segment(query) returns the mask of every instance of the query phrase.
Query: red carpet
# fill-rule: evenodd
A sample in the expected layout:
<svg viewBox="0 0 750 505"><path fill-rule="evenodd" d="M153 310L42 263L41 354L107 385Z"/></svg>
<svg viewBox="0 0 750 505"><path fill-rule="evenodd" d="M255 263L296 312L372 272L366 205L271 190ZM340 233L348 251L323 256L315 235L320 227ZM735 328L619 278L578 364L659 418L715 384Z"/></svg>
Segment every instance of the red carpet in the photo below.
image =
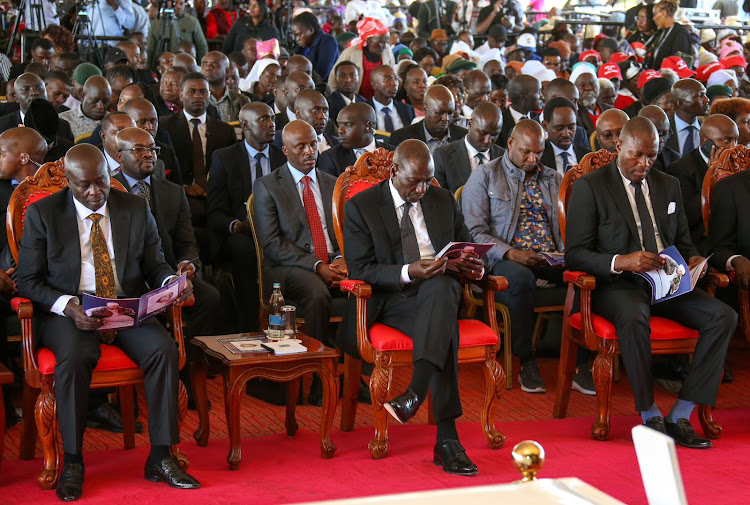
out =
<svg viewBox="0 0 750 505"><path fill-rule="evenodd" d="M303 429L293 440L280 435L243 440L243 461L239 472L230 472L226 463L228 440L211 440L208 447L200 448L191 442L183 444L183 450L191 459L191 471L204 485L199 491L181 491L145 481L141 474L148 448L91 452L86 455L87 471L83 498L79 503L136 504L216 505L286 503L508 482L519 478L510 461L511 446L524 439L536 439L546 448L547 462L541 477L578 477L627 504L646 504L629 430L640 419L636 417L615 417L609 442L595 442L588 436L592 418L503 423L500 427L507 436L506 445L498 451L489 451L476 423L459 423L462 442L481 472L474 478L449 476L431 463L431 448L434 441L434 427L420 425L391 427L391 456L379 462L371 459L366 447L372 433L371 428L359 428L353 433L333 432L338 451L332 460L319 458L318 434ZM711 450L702 451L677 448L689 504L746 503L750 480L741 469L750 465L750 409L715 412L716 419L724 426L724 435ZM58 503L54 491L44 492L38 488L35 477L41 460L29 462L5 460L0 475L0 503L8 505Z"/></svg>

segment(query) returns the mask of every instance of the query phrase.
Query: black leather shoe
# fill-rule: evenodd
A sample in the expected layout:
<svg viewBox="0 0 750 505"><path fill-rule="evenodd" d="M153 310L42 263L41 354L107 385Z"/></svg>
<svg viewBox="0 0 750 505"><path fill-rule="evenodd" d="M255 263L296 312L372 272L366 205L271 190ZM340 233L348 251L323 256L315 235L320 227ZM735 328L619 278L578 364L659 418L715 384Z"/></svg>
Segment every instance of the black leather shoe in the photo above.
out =
<svg viewBox="0 0 750 505"><path fill-rule="evenodd" d="M107 401L94 409L89 411L86 421L87 428L101 429L115 433L123 433L123 427L121 415L115 407ZM144 433L144 427L140 421L135 420L135 433Z"/></svg>
<svg viewBox="0 0 750 505"><path fill-rule="evenodd" d="M457 440L446 440L436 444L434 448L433 461L436 465L441 465L444 471L450 474L469 476L477 475L478 471L476 466L467 456L465 450Z"/></svg>
<svg viewBox="0 0 750 505"><path fill-rule="evenodd" d="M170 456L162 460L157 464L147 460L145 467L144 474L145 479L154 482L165 482L171 487L185 489L195 489L200 488L200 483L194 478L185 472L174 458Z"/></svg>
<svg viewBox="0 0 750 505"><path fill-rule="evenodd" d="M690 424L689 420L682 418L675 423L665 422L667 434L671 436L678 445L689 448L703 449L712 447L712 442L709 440L702 437L698 436Z"/></svg>
<svg viewBox="0 0 750 505"><path fill-rule="evenodd" d="M730 363L725 362L724 366L724 370L722 378L722 383L730 383L734 382L734 377L733 368L728 364Z"/></svg>
<svg viewBox="0 0 750 505"><path fill-rule="evenodd" d="M406 392L399 396L384 404L384 407L389 414L402 424L404 424L410 420L417 412L421 404L421 401L411 388L408 388Z"/></svg>
<svg viewBox="0 0 750 505"><path fill-rule="evenodd" d="M68 463L63 466L60 478L57 485L56 492L58 498L63 501L74 501L78 499L82 496L82 489L84 478L84 465L81 463Z"/></svg>
<svg viewBox="0 0 750 505"><path fill-rule="evenodd" d="M667 432L664 419L660 416L656 416L658 417L653 417L646 421L645 426L655 430L666 435Z"/></svg>

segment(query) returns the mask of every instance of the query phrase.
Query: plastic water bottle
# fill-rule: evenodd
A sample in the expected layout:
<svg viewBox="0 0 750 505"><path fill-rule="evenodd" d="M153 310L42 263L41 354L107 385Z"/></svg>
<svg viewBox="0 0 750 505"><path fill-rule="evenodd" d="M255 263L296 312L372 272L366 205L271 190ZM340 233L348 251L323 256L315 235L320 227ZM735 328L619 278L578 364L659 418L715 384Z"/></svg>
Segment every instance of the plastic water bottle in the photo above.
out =
<svg viewBox="0 0 750 505"><path fill-rule="evenodd" d="M279 339L284 337L285 323L284 313L282 312L282 308L285 304L283 296L281 292L281 287L280 283L273 283L273 291L269 303L269 321L268 336L271 338Z"/></svg>

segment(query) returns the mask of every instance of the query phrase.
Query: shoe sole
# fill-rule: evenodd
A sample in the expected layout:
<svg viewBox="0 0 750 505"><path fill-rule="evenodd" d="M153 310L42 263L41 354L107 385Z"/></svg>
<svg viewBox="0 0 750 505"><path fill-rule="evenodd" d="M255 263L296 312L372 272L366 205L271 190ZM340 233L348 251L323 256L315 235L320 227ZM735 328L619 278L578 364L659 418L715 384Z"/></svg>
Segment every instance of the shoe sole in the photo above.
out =
<svg viewBox="0 0 750 505"><path fill-rule="evenodd" d="M524 386L520 376L519 374L518 379L521 390L525 392L530 393L539 394L546 393L546 388L544 387L534 388L534 389Z"/></svg>
<svg viewBox="0 0 750 505"><path fill-rule="evenodd" d="M385 403L384 406L385 410L396 420L401 424L405 424L405 422L401 420L395 411L390 404L391 403Z"/></svg>
<svg viewBox="0 0 750 505"><path fill-rule="evenodd" d="M588 395L595 396L597 391L593 390L589 390L581 386L577 383L574 380L572 384L572 389L577 391L583 394Z"/></svg>
<svg viewBox="0 0 750 505"><path fill-rule="evenodd" d="M446 469L440 461L434 458L433 463L437 466L438 466L442 467L444 472L452 475L463 476L468 476L466 477L474 476L478 474L478 470L469 473L463 472L456 472Z"/></svg>
<svg viewBox="0 0 750 505"><path fill-rule="evenodd" d="M164 479L158 476L154 475L150 475L144 474L144 479L153 482L160 483L164 483L173 488L178 489L199 489L200 485L192 487L185 487L173 485Z"/></svg>

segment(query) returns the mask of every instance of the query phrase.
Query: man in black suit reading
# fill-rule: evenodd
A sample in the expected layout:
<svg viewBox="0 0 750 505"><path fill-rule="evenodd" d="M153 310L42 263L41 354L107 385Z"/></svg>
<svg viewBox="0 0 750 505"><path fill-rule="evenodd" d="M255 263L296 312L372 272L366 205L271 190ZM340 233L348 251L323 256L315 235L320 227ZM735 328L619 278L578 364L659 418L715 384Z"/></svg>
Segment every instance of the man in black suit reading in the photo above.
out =
<svg viewBox="0 0 750 505"><path fill-rule="evenodd" d="M440 147L433 152L435 167L435 178L441 186L455 193L457 189L464 185L474 169L483 164L502 156L505 150L495 144L502 126L502 114L499 108L492 102L480 102L473 110L467 134L462 138Z"/></svg>
<svg viewBox="0 0 750 505"><path fill-rule="evenodd" d="M451 241L472 241L457 203L449 191L430 185L434 175L434 165L428 148L422 141L405 140L395 151L390 179L351 198L345 205L344 240L350 277L373 285L372 297L368 302L368 327L377 322L393 327L413 339L414 372L408 390L385 405L388 412L402 424L414 416L430 388L433 400L433 410L437 424L437 438L432 459L448 473L473 476L478 471L458 441L455 420L462 413L457 380L458 308L462 298L461 279L477 280L483 277L484 264L471 252L462 259L453 259L459 273L456 277L446 270L447 258L435 259L435 254ZM355 304L350 300L342 343L347 353L356 355Z"/></svg>
<svg viewBox="0 0 750 505"><path fill-rule="evenodd" d="M566 266L573 270L581 270L596 276L597 287L592 299L592 311L614 323L624 364L635 398L635 406L647 426L672 436L677 444L693 448L711 447L711 441L698 436L690 425L689 418L695 403L714 405L728 345L737 323L737 315L731 308L699 289L653 305L650 284L634 273L663 268L666 260L657 253L674 244L692 268L703 261L691 241L678 181L672 177L651 169L658 152L658 135L652 123L646 118L636 117L627 122L618 140L618 157L610 164L581 178L574 186L569 202L566 237ZM651 364L650 320L652 316L664 317L699 331L699 338L689 372L677 400L665 420L654 400Z"/></svg>
<svg viewBox="0 0 750 505"><path fill-rule="evenodd" d="M541 159L542 164L557 171L562 177L572 165L578 164L583 156L591 151L587 148L573 143L574 136L576 131L576 107L574 103L563 97L558 97L549 101L545 106L543 112L542 126L547 133L544 152Z"/></svg>
<svg viewBox="0 0 750 505"><path fill-rule="evenodd" d="M239 315L239 331L256 331L259 327L259 304L257 282L257 259L246 205L257 180L287 162L282 150L270 144L275 134L275 115L269 106L261 102L252 102L242 107L239 115L244 141L214 152L211 172L208 184L207 213L213 248L212 255L216 262L232 274L235 287L235 293L241 309Z"/></svg>
<svg viewBox="0 0 750 505"><path fill-rule="evenodd" d="M20 245L18 272L19 295L30 299L35 304L35 320L39 343L53 351L56 357L55 376L58 419L63 441L64 458L62 472L57 488L57 496L64 501L80 499L84 477L82 446L91 375L100 355L100 343L118 346L143 369L148 410L151 451L145 466L145 479L165 482L173 487L196 488L201 484L182 470L171 454L170 447L179 441L177 413L178 376L178 352L174 341L157 320L152 318L139 327L110 332L97 332L103 320L85 314L77 296L84 292L107 297L136 297L173 279L175 272L164 259L156 224L144 199L110 189L110 179L104 155L93 145L80 145L72 148L64 158L68 188L30 205L27 210L23 236ZM192 290L189 282L177 301L186 300Z"/></svg>

